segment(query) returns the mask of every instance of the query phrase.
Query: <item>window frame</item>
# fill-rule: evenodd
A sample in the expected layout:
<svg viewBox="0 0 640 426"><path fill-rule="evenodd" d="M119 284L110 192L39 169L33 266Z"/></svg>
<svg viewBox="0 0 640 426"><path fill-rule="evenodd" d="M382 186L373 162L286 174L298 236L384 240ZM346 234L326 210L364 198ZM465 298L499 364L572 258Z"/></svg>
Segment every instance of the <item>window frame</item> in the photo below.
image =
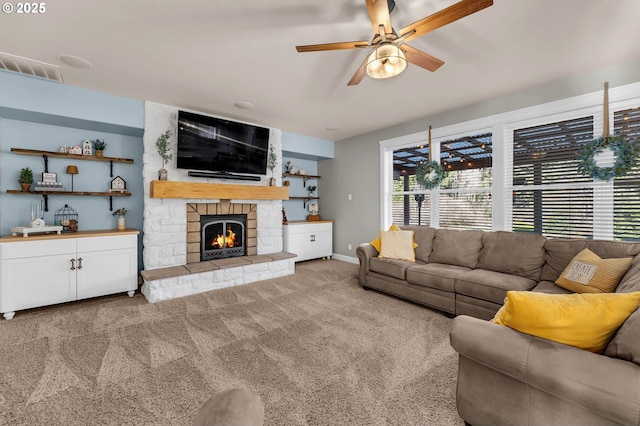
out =
<svg viewBox="0 0 640 426"><path fill-rule="evenodd" d="M491 189L492 205L492 230L502 230L511 231L513 207L511 194L514 189L513 180L513 130L530 127L587 116L593 116L593 134L595 138L602 135L604 119L603 90L587 94L501 113L467 121L441 126L433 125L432 138L434 157L439 158L441 141L471 134L492 133L493 154L492 167L493 180ZM392 162L394 150L428 143L428 131L422 131L411 134L380 141L380 228L385 229L392 224L392 196L401 193L393 193L393 171ZM613 240L613 179L609 182L594 181L586 182L597 192L611 192L610 201L602 194L594 195L594 222L593 239ZM640 82L609 88L609 123L613 132L614 112L626 109L640 107ZM411 191L406 194L427 193L430 197L431 226L439 223L438 210L438 194L442 191L461 192L457 190L437 190L426 191ZM536 189L527 185L514 187L521 189ZM570 186L575 184L552 184Z"/></svg>

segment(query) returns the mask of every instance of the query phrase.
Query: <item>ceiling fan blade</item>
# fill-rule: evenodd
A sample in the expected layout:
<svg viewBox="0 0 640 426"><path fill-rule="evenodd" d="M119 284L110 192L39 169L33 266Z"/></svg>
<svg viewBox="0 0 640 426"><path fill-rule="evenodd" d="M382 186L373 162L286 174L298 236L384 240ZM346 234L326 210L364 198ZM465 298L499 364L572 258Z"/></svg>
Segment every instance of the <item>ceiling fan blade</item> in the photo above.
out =
<svg viewBox="0 0 640 426"><path fill-rule="evenodd" d="M406 44L403 44L398 47L404 51L407 61L413 64L421 67L432 72L436 70L445 63L443 61L426 53L421 51Z"/></svg>
<svg viewBox="0 0 640 426"><path fill-rule="evenodd" d="M365 75L366 71L366 67L369 54L358 68L348 84L348 86L351 86L359 84L363 79Z"/></svg>
<svg viewBox="0 0 640 426"><path fill-rule="evenodd" d="M350 49L361 48L365 48L370 47L369 41L354 41L352 42L348 42L330 43L322 44L308 45L296 46L296 50L299 52L313 52L318 51L337 50Z"/></svg>
<svg viewBox="0 0 640 426"><path fill-rule="evenodd" d="M490 6L493 4L493 0L463 0L455 4L409 25L400 30L400 36L405 38L406 41L411 40L441 27L481 10Z"/></svg>
<svg viewBox="0 0 640 426"><path fill-rule="evenodd" d="M387 0L366 0L367 8L372 25L374 35L375 34L379 34L380 31L379 26L383 24L384 28L385 34L389 34L393 32L391 24L390 17L389 8Z"/></svg>

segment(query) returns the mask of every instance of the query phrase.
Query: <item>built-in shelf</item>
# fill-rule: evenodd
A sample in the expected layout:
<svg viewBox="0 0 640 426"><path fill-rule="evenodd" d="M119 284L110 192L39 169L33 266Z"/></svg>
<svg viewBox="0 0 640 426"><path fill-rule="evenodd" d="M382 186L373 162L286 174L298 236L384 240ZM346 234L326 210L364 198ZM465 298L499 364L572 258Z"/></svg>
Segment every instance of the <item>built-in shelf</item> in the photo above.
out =
<svg viewBox="0 0 640 426"><path fill-rule="evenodd" d="M282 187L258 185L222 184L213 183L191 182L167 181L153 180L150 185L150 198L163 198L186 199L190 198L205 199L248 200L289 200L289 191L287 187Z"/></svg>
<svg viewBox="0 0 640 426"><path fill-rule="evenodd" d="M303 180L303 187L306 187L306 184L309 179L318 179L321 177L319 176L313 175L299 174L283 173L282 177L302 178Z"/></svg>
<svg viewBox="0 0 640 426"><path fill-rule="evenodd" d="M46 156L54 158L63 158L83 160L91 161L108 162L134 164L134 160L129 158L103 157L83 155L63 153L52 151L35 150L18 148L11 148L11 152L18 155L39 156Z"/></svg>
<svg viewBox="0 0 640 426"><path fill-rule="evenodd" d="M48 174L48 162L49 158L63 158L76 160L106 162L110 163L110 176L113 177L113 163L133 164L134 160L129 158L105 157L73 154L51 151L16 148L11 147L11 152L18 155L35 156L42 157L44 162L44 171ZM109 210L113 211L113 197L131 196L131 192L106 192L84 191L33 191L7 190L7 194L21 194L42 195L44 202L44 211L48 211L48 199L49 195L82 196L104 196L109 197Z"/></svg>
<svg viewBox="0 0 640 426"><path fill-rule="evenodd" d="M7 190L7 193L12 194L20 194L25 195L29 194L36 195L59 195L82 196L114 196L116 197L131 196L131 192L104 192L82 191L36 191L38 190L31 191L11 190Z"/></svg>

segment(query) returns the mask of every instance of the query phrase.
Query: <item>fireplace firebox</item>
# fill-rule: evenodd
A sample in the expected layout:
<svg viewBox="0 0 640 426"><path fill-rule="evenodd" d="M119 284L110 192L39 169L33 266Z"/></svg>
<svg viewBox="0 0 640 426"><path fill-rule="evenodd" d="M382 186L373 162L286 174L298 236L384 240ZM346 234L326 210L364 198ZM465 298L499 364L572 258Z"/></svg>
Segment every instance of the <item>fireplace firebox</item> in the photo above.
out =
<svg viewBox="0 0 640 426"><path fill-rule="evenodd" d="M246 255L246 229L247 215L241 214L236 214L232 215L203 215L200 217L201 233L201 261L227 258Z"/></svg>

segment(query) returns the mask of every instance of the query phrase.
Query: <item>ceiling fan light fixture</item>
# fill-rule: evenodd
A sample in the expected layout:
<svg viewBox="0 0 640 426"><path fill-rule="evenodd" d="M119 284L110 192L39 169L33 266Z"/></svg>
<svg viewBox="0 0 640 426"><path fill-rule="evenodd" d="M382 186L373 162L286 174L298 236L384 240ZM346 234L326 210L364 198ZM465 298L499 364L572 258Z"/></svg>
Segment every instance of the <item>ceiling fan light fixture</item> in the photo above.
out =
<svg viewBox="0 0 640 426"><path fill-rule="evenodd" d="M407 67L407 63L405 55L403 51L395 45L390 43L383 43L374 49L370 54L367 60L366 73L370 78L377 79L384 79L396 76L404 71Z"/></svg>

